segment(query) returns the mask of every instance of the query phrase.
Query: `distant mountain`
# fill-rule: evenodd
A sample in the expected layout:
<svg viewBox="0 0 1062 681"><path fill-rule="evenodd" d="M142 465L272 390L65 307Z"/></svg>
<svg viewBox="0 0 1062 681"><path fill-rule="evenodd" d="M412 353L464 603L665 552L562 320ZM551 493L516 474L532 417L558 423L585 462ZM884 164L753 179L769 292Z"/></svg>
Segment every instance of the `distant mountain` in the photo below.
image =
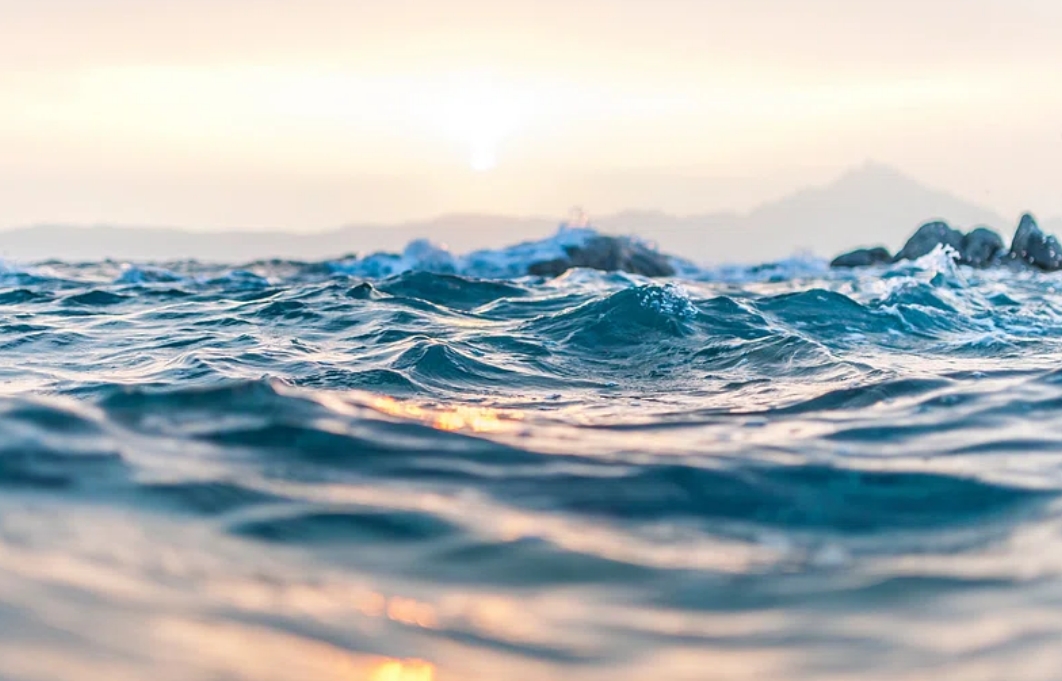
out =
<svg viewBox="0 0 1062 681"><path fill-rule="evenodd" d="M81 260L159 261L185 259L227 262L246 262L259 259L278 258L297 260L322 260L350 254L384 251L401 251L411 240L425 238L442 243L459 252L485 247L503 246L521 239L541 238L555 232L559 222L554 219L496 217L480 215L453 215L428 221L391 225L350 226L326 232L304 234L267 231L232 231L214 232L183 230L179 228L45 225L0 231L0 257L28 262L52 259Z"/></svg>
<svg viewBox="0 0 1062 681"><path fill-rule="evenodd" d="M960 228L986 224L1000 231L1008 242L1017 217L1009 219L950 194L927 187L889 167L870 163L848 172L827 185L805 189L742 214L726 213L678 217L655 211L631 211L596 218L593 223L604 232L634 234L656 242L663 250L705 263L728 261L750 262L777 259L809 251L826 257L857 246L882 244L895 251L918 226L929 219L943 219ZM375 251L399 251L411 240L426 237L460 252L485 247L495 247L545 236L555 231L559 220L466 214L395 225L350 225L333 231L310 234L271 232L199 232L170 228L98 226L94 227L38 226L0 232L0 257L34 262L54 258L73 260L162 260L187 258L235 262L272 258L315 260ZM1044 229L1062 234L1062 219L1042 221Z"/></svg>
<svg viewBox="0 0 1062 681"><path fill-rule="evenodd" d="M661 214L627 213L598 221L606 230L650 235L666 251L693 255L698 260L712 262L723 260L758 261L781 258L803 251L827 255L862 245L884 245L896 251L919 225L931 219L943 219L959 227L988 225L1003 233L1006 241L1018 219L1008 220L991 211L943 192L931 189L889 167L878 164L867 164L844 174L825 186L805 189L784 198L764 204L745 215L717 214L677 218Z"/></svg>

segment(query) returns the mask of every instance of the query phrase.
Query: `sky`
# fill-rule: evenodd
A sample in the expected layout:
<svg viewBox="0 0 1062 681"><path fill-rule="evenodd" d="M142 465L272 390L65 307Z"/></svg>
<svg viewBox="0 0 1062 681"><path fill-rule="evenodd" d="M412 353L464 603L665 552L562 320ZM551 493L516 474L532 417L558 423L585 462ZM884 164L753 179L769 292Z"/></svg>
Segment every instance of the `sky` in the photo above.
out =
<svg viewBox="0 0 1062 681"><path fill-rule="evenodd" d="M415 220L450 212L562 215L575 203L598 215L634 207L684 214L749 208L873 159L1009 216L1027 208L1045 215L1062 214L1062 3L1052 0L390 0L0 0L0 227L48 222L183 226L200 229L324 229L347 223Z"/></svg>

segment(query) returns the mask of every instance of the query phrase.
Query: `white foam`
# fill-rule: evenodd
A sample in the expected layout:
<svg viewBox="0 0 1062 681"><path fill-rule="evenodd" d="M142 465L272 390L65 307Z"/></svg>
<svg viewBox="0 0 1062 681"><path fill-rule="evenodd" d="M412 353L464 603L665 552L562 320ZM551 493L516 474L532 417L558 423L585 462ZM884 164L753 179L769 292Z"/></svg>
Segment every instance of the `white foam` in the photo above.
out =
<svg viewBox="0 0 1062 681"><path fill-rule="evenodd" d="M531 264L566 258L568 249L584 245L600 233L580 222L561 224L557 232L548 238L525 242L499 249L483 249L464 254L454 254L446 246L424 239L413 241L400 253L377 253L329 263L331 270L336 273L369 278L382 278L413 271L423 271L444 274L454 274L487 279L509 279L527 276ZM790 280L795 278L824 276L830 272L827 260L807 254L771 263L756 265L727 265L706 269L688 260L668 255L668 261L679 278L704 281L720 281L736 283L759 281ZM656 250L655 243L630 235L631 242Z"/></svg>
<svg viewBox="0 0 1062 681"><path fill-rule="evenodd" d="M22 275L27 275L34 276L39 274L39 268L29 268L20 266L0 259L0 277L16 277Z"/></svg>
<svg viewBox="0 0 1062 681"><path fill-rule="evenodd" d="M965 281L965 277L961 274L958 262L960 255L953 247L943 244L938 244L931 252L913 261L911 266L929 275L931 278L939 274L949 278Z"/></svg>
<svg viewBox="0 0 1062 681"><path fill-rule="evenodd" d="M555 235L542 240L525 242L502 249L484 249L461 255L455 255L445 246L423 239L411 242L401 254L382 253L330 263L332 270L338 273L374 278L386 277L411 271L424 271L438 273L453 273L482 278L515 278L527 275L529 266L534 263L567 257L566 248L581 246L598 233L592 229L562 224Z"/></svg>
<svg viewBox="0 0 1062 681"><path fill-rule="evenodd" d="M810 254L801 254L786 259L755 265L722 265L709 268L700 268L693 264L683 261L688 270L678 270L681 276L702 281L733 283L737 284L827 276L832 273L826 260Z"/></svg>
<svg viewBox="0 0 1062 681"><path fill-rule="evenodd" d="M685 288L673 283L669 283L662 286L653 286L645 287L640 290L639 299L642 305L668 316L684 319L693 319L697 314L697 309L693 303L689 293Z"/></svg>
<svg viewBox="0 0 1062 681"><path fill-rule="evenodd" d="M184 277L164 268L143 265L137 266L127 264L122 266L121 272L114 283L119 284L137 284L185 281Z"/></svg>

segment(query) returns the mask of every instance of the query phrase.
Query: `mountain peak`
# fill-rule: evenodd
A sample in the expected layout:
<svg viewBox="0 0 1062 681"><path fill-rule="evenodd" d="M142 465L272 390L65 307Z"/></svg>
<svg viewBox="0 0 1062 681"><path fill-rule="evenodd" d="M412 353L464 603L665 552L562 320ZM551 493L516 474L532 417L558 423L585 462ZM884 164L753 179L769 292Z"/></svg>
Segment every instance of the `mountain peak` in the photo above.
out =
<svg viewBox="0 0 1062 681"><path fill-rule="evenodd" d="M858 191L875 190L880 191L886 189L893 191L899 190L940 193L923 184L913 177L890 165L868 160L859 166L849 169L821 188L833 191Z"/></svg>

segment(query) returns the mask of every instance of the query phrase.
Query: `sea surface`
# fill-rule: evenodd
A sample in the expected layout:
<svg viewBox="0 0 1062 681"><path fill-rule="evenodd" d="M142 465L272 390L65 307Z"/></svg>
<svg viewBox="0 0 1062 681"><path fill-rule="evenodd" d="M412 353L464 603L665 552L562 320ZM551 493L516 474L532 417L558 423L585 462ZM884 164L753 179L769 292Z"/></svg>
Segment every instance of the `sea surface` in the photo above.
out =
<svg viewBox="0 0 1062 681"><path fill-rule="evenodd" d="M916 262L856 271L832 271L814 257L760 265L706 268L679 262L680 276L665 280L576 269L556 279L520 276L529 261L581 237L567 230L547 242L459 257L420 241L401 254L319 263L6 263L0 271L0 673L2 681L313 681L765 680L1062 679L1062 277L1025 271L967 269L940 250Z"/></svg>

